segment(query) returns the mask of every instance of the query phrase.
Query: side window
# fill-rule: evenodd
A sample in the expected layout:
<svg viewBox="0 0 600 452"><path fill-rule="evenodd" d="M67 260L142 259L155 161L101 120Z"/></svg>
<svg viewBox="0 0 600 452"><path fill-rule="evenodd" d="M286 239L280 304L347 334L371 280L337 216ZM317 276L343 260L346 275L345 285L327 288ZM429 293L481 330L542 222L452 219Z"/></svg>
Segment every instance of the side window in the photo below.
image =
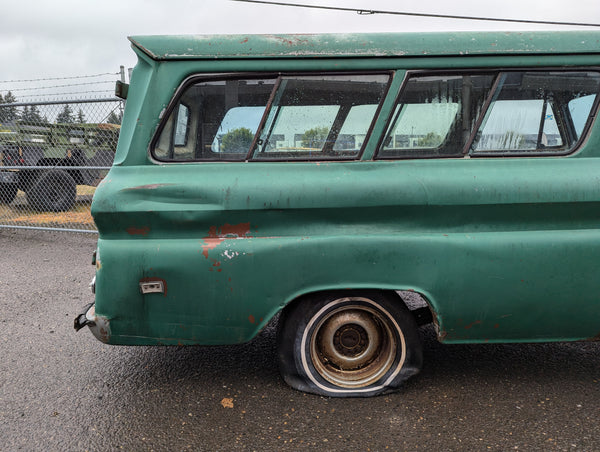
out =
<svg viewBox="0 0 600 452"><path fill-rule="evenodd" d="M385 74L379 75L331 75L282 77L275 93L253 155L254 160L282 160L343 159L356 158L359 154L387 88L389 76Z"/></svg>
<svg viewBox="0 0 600 452"><path fill-rule="evenodd" d="M499 74L498 86L472 144L471 151L474 155L487 154L546 153L550 152L565 153L574 148L582 134L600 86L600 74L589 72L508 72Z"/></svg>
<svg viewBox="0 0 600 452"><path fill-rule="evenodd" d="M341 159L356 158L359 154L388 86L389 74L352 75L283 76L276 79L236 79L200 81L188 86L172 109L153 145L153 156L160 161L190 161L215 160L242 161L247 159L253 143L257 143L251 157L255 160L284 160ZM269 111L263 121L267 107Z"/></svg>
<svg viewBox="0 0 600 452"><path fill-rule="evenodd" d="M223 160L234 161L245 160L274 86L276 79L236 79L200 81L187 87L167 119L153 148L153 156L162 161L182 161Z"/></svg>
<svg viewBox="0 0 600 452"><path fill-rule="evenodd" d="M473 156L490 156L548 154L564 154L570 152L580 140L591 115L600 89L600 73L588 71L508 71L485 74L413 75L404 83L376 158L459 157L467 153Z"/></svg>
<svg viewBox="0 0 600 452"><path fill-rule="evenodd" d="M386 132L382 147L377 155L380 158L448 156L461 155L491 88L494 78L492 74L467 75L417 75L410 78L405 84L396 103L393 115Z"/></svg>

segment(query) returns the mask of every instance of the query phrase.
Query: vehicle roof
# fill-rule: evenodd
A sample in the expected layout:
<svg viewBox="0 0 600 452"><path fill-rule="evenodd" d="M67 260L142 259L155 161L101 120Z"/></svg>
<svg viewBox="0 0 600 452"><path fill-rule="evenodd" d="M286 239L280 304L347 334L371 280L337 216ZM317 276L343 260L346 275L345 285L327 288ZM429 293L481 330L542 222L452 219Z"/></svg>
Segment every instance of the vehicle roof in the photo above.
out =
<svg viewBox="0 0 600 452"><path fill-rule="evenodd" d="M466 32L338 34L252 35L182 35L160 36L133 36L129 38L133 46L151 58L157 60L290 58L307 57L317 58L427 56L520 54L585 54L600 53L600 31L543 31L539 32Z"/></svg>

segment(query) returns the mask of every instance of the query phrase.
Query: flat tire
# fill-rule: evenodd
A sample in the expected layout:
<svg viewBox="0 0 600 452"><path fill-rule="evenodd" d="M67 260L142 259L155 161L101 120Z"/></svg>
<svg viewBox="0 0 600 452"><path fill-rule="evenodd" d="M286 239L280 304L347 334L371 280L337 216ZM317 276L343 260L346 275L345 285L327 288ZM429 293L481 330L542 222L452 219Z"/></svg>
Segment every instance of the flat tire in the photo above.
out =
<svg viewBox="0 0 600 452"><path fill-rule="evenodd" d="M422 347L415 321L401 298L394 292L367 290L327 292L309 295L294 303L283 312L278 335L278 352L281 373L286 382L296 389L303 391L331 397L368 397L395 390L407 379L419 371L422 364Z"/></svg>

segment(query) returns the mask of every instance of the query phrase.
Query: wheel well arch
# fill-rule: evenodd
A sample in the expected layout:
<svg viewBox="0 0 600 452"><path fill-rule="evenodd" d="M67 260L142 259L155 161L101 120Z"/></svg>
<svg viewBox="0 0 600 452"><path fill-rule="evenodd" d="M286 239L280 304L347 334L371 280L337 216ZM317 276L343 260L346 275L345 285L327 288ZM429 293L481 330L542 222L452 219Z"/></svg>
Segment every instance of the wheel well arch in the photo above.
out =
<svg viewBox="0 0 600 452"><path fill-rule="evenodd" d="M287 301L279 311L280 315L290 310L295 306L317 295L327 293L336 293L342 296L349 296L358 291L376 291L385 294L396 301L405 305L414 316L417 316L417 323L421 326L430 323L434 323L437 329L437 322L438 312L430 294L425 291L417 290L413 288L386 288L370 286L359 286L342 288L337 287L327 288L322 288L310 291L303 292L292 297Z"/></svg>

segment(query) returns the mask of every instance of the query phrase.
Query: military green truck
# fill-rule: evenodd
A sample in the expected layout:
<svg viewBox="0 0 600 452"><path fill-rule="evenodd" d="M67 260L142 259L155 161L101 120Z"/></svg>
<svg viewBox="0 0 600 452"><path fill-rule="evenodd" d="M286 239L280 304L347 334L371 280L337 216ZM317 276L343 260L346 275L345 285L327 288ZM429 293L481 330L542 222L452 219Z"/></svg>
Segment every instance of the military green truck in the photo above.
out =
<svg viewBox="0 0 600 452"><path fill-rule="evenodd" d="M37 210L58 212L69 210L75 202L77 185L96 186L103 174L102 167L109 167L112 163L120 129L119 125L103 123L91 124L52 124L36 125L17 122L0 128L0 204L10 204L14 200L19 189L25 192L29 206Z"/></svg>

